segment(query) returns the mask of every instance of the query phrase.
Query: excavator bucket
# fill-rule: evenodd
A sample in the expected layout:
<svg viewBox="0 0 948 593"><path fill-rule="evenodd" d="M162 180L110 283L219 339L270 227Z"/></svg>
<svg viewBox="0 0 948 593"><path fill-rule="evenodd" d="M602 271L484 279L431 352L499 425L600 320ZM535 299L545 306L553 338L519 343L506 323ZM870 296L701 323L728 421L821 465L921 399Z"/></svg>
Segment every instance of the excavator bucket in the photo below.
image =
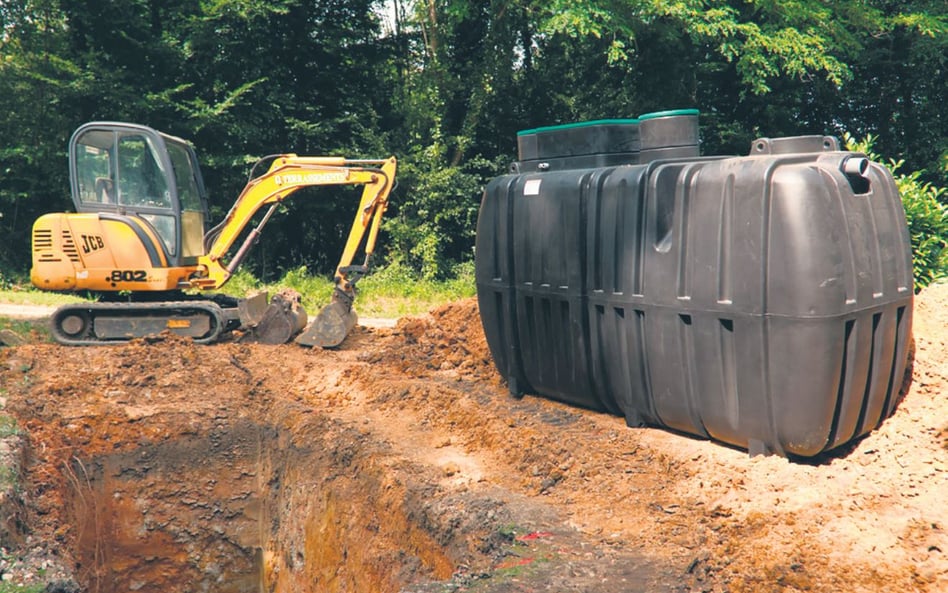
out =
<svg viewBox="0 0 948 593"><path fill-rule="evenodd" d="M350 303L343 299L334 298L331 303L322 309L307 329L296 338L296 342L301 345L311 347L333 348L340 345L357 322L357 315Z"/></svg>
<svg viewBox="0 0 948 593"><path fill-rule="evenodd" d="M300 294L290 289L284 289L273 296L259 320L250 332L252 341L265 344L283 344L288 342L306 326L307 315L301 304Z"/></svg>
<svg viewBox="0 0 948 593"><path fill-rule="evenodd" d="M242 328L253 328L261 321L268 307L268 293L264 291L259 291L239 300L237 304L239 318Z"/></svg>

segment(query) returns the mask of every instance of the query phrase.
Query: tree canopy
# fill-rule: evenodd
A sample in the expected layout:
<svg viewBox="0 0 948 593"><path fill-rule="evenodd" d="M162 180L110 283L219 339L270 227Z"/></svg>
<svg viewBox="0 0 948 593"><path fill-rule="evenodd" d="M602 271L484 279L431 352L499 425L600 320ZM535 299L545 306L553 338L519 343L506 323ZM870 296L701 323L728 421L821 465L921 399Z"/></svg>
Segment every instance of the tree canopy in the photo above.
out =
<svg viewBox="0 0 948 593"><path fill-rule="evenodd" d="M903 160L906 170L923 171L923 181L945 185L948 125L943 106L948 104L948 5L934 0L552 0L198 0L0 0L0 227L5 240L0 251L0 268L25 271L29 264L29 231L38 214L70 208L65 147L70 134L81 123L95 119L135 121L191 140L199 153L216 218L221 218L240 191L252 163L260 156L283 152L371 157L399 156L401 173L383 243L387 257L432 278L448 273L455 264L472 258L474 223L484 182L504 172L515 155L518 129L592 119L633 117L643 112L694 107L701 110L703 152L743 154L754 137L814 133L873 137L877 153ZM307 194L291 202L270 226L252 261L255 273L271 277L302 264L321 274L334 266L355 203L343 195Z"/></svg>

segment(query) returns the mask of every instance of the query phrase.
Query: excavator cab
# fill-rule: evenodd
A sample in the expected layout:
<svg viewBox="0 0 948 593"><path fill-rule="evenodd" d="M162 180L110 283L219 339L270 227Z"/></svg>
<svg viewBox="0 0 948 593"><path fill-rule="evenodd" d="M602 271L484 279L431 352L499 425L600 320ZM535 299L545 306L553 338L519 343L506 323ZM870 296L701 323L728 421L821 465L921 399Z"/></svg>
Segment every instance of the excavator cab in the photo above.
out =
<svg viewBox="0 0 948 593"><path fill-rule="evenodd" d="M135 124L107 122L93 122L82 126L73 134L69 146L71 189L76 211L82 213L97 213L106 217L134 217L144 222L161 241L153 242L146 237L141 237L144 243L153 245L153 250L160 251L166 266L194 265L203 253L203 239L207 217L207 199L196 156L190 145L181 139ZM79 246L92 249L97 244ZM94 236L85 239L95 241Z"/></svg>

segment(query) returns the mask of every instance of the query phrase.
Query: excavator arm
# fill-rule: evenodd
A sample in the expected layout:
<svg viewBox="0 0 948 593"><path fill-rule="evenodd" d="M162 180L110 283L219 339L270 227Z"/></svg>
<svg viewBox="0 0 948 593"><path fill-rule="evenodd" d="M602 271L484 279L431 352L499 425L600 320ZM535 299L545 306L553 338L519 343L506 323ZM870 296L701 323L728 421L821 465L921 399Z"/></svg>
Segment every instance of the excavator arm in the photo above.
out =
<svg viewBox="0 0 948 593"><path fill-rule="evenodd" d="M277 156L266 173L249 181L223 221L208 232L205 238L205 254L198 259L198 271L190 280L192 287L208 290L220 289L238 268L277 206L293 193L304 187L332 185L364 185L363 193L335 274L336 287L345 292L351 292L349 274L352 262L364 240L365 267L374 250L382 217L387 207L389 195L394 183L396 164L395 156L384 160L354 160L341 157L301 157L294 154ZM268 204L270 208L257 228L253 228L230 261L224 262L225 257L257 212Z"/></svg>
<svg viewBox="0 0 948 593"><path fill-rule="evenodd" d="M205 235L205 254L198 259L198 271L188 280L192 287L204 290L215 290L223 286L238 268L278 205L296 191L304 187L334 185L363 185L364 189L344 248L334 275L335 288L331 303L322 309L312 324L295 340L302 345L332 347L340 344L357 321L352 305L355 295L355 282L367 272L382 220L394 182L397 162L394 156L384 160L354 160L341 157L303 157L291 154L277 156L266 173L249 181L223 221ZM224 258L254 217L264 206L270 206L260 223L250 231L231 259L225 262ZM364 262L352 265L360 247L365 251Z"/></svg>

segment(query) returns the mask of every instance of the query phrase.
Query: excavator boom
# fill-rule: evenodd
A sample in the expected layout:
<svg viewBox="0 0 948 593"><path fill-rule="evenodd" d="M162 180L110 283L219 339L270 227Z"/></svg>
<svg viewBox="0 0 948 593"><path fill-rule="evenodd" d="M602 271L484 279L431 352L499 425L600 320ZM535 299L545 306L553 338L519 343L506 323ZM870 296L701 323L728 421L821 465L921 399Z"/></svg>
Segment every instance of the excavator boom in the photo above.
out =
<svg viewBox="0 0 948 593"><path fill-rule="evenodd" d="M249 181L223 221L205 235L206 254L198 259L201 269L190 282L195 287L205 289L220 289L241 264L243 258L257 239L269 218L269 212L257 227L250 232L233 258L225 264L223 259L258 211L269 204L271 211L292 194L303 187L331 185L364 185L363 193L350 230L349 236L335 273L336 284L344 291L348 290L345 268L350 265L363 242L366 259L370 258L373 252L382 216L386 210L396 171L396 160L394 156L384 160L347 159L340 157L300 157L294 154L276 156L267 173Z"/></svg>

